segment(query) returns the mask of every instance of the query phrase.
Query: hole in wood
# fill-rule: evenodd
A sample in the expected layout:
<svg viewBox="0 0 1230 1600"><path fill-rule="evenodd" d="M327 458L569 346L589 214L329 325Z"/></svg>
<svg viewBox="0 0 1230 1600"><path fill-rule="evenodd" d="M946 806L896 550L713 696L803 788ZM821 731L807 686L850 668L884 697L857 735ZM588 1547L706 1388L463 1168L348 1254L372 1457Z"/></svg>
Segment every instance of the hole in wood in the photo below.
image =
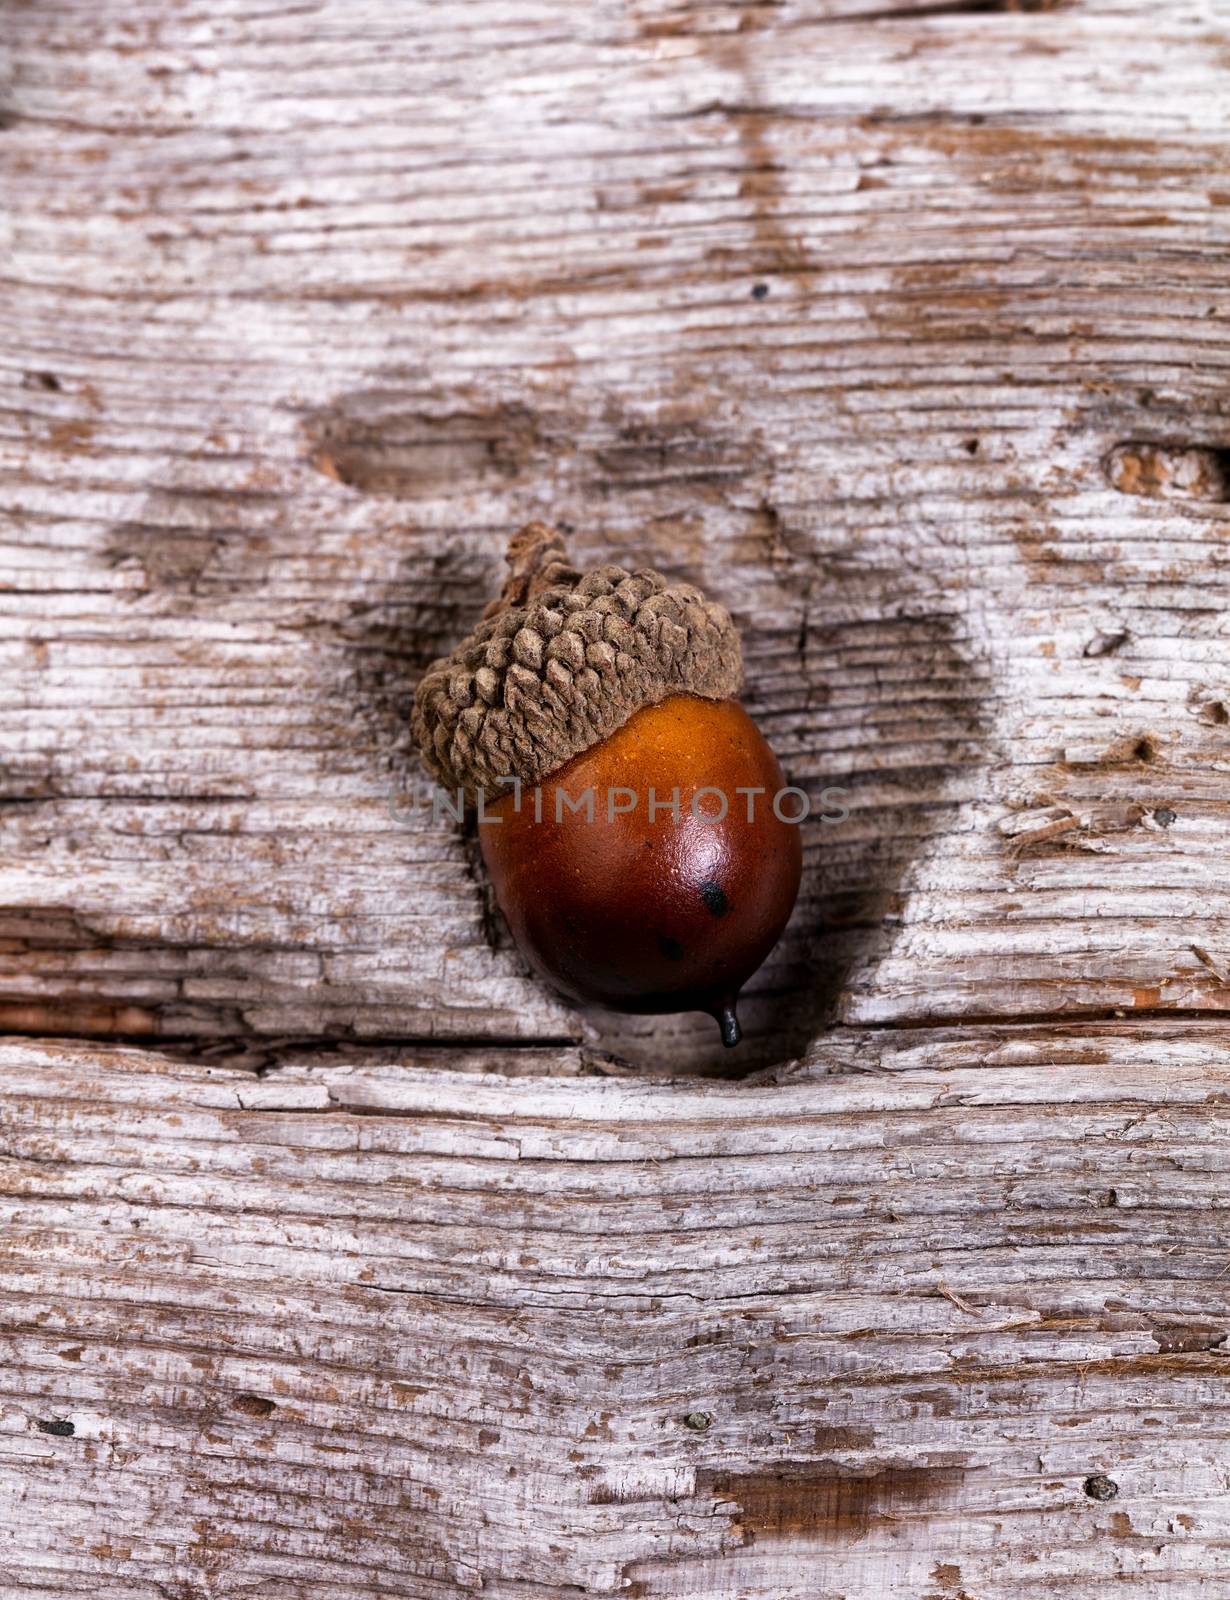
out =
<svg viewBox="0 0 1230 1600"><path fill-rule="evenodd" d="M275 1402L265 1397L251 1393L244 1393L237 1396L231 1403L232 1409L255 1418L268 1418L276 1409Z"/></svg>
<svg viewBox="0 0 1230 1600"><path fill-rule="evenodd" d="M1230 447L1215 445L1181 445L1142 441L1127 441L1114 446L1105 458L1104 469L1110 485L1123 494L1182 501L1202 501L1221 502L1230 498Z"/></svg>

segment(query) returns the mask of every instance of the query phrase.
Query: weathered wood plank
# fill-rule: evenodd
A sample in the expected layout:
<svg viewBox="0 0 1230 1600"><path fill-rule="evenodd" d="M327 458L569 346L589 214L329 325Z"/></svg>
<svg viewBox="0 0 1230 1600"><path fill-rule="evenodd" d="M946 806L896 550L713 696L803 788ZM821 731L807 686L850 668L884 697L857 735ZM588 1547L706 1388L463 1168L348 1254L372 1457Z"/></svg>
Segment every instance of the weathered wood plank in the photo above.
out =
<svg viewBox="0 0 1230 1600"><path fill-rule="evenodd" d="M386 797L413 777L403 713L417 671L465 627L492 584L506 532L531 514L572 524L579 556L655 562L711 587L747 626L749 701L799 783L848 789L849 819L808 828L806 888L793 926L747 1006L752 1064L790 1056L833 1014L852 1022L1225 1008L1226 500L1225 135L1221 7L1105 4L934 16L875 6L616 4L220 6L207 22L160 2L124 11L59 0L6 13L11 69L0 150L7 242L0 330L2 773L0 1016L9 1028L203 1038L596 1039L644 1060L710 1063L709 1031L577 1017L531 981L492 925L462 843L450 832L396 824Z"/></svg>
<svg viewBox="0 0 1230 1600"><path fill-rule="evenodd" d="M801 1068L760 1084L460 1075L370 1053L345 1063L282 1062L263 1076L131 1051L29 1041L2 1046L3 1370L0 1403L0 1556L6 1594L271 1595L604 1594L754 1596L1098 1594L1112 1582L1140 1595L1217 1593L1228 1579L1226 1339L1230 1323L1225 1177L1230 1093L1226 1025L1189 1022L833 1033ZM1118 1488L1113 1501L1090 1499L1085 1480L1103 1474Z"/></svg>
<svg viewBox="0 0 1230 1600"><path fill-rule="evenodd" d="M669 1600L1017 1600L1034 1595L1222 1596L1229 1583L1227 1162L1227 430L1225 7L1213 0L1052 4L479 0L85 4L84 0L5 7L0 81L0 1027L152 1040L160 1053L43 1039L0 1044L0 1595L141 1600L431 1600L632 1594ZM707 1031L576 1015L529 979L486 905L470 842L389 808L413 778L404 711L417 672L467 626L493 584L507 531L534 515L569 525L579 558L651 562L706 585L745 625L751 704L797 783L847 790L848 818L806 828L807 882L793 926L748 999L744 1084L675 1078L716 1064Z"/></svg>

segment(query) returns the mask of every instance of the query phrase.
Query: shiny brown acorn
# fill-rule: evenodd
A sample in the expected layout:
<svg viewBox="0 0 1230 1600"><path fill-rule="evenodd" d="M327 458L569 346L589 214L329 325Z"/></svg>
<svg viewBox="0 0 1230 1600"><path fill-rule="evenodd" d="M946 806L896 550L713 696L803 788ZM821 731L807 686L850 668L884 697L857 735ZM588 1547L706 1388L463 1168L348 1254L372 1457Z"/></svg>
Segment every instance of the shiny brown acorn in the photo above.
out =
<svg viewBox="0 0 1230 1600"><path fill-rule="evenodd" d="M786 924L798 891L801 862L799 830L772 809L785 781L769 745L739 702L677 695L636 712L625 725L542 782L538 793L505 794L479 821L479 839L497 899L516 939L541 975L572 996L632 1012L706 1011L716 1016L728 1046L740 1038L734 1006L740 989L768 954Z"/></svg>
<svg viewBox="0 0 1230 1600"><path fill-rule="evenodd" d="M689 585L671 585L655 571L602 567L582 575L566 564L559 535L535 523L511 541L509 582L468 641L427 672L416 696L414 730L425 761L437 780L478 804L480 844L499 905L517 941L539 974L570 997L640 1014L702 1009L716 1017L726 1045L739 1042L736 997L777 940L793 909L802 870L796 803L768 744L734 695L742 679L738 638L728 614Z"/></svg>

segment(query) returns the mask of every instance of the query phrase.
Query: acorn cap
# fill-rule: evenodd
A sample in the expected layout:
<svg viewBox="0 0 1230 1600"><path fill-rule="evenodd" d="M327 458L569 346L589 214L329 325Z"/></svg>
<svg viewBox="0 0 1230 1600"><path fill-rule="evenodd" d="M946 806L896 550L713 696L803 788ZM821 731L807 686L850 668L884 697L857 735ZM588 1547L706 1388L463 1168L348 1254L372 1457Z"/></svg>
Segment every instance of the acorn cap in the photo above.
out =
<svg viewBox="0 0 1230 1600"><path fill-rule="evenodd" d="M581 574L567 563L561 536L541 523L531 523L511 540L507 557L511 571L500 598L489 605L473 633L448 656L431 664L417 688L411 727L426 766L440 784L473 800L481 788L492 802L506 791L502 778L534 785L621 727L638 710L681 692L719 701L734 696L743 681L740 643L729 613L688 584L673 584L656 571L606 565Z"/></svg>

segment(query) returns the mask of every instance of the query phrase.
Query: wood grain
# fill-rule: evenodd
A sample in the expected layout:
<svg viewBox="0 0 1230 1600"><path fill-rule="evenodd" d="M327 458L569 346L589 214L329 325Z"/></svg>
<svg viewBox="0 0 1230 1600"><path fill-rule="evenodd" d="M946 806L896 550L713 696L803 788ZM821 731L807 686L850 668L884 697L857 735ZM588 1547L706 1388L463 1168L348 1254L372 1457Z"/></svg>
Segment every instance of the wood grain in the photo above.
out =
<svg viewBox="0 0 1230 1600"><path fill-rule="evenodd" d="M1217 7L1172 7L1159 36L1120 5L859 19L805 6L340 5L216 8L207 27L161 3L120 16L81 3L12 8L4 163L10 238L4 307L4 774L4 1014L10 1027L199 1038L596 1038L639 1059L713 1063L706 1023L668 1031L572 1014L534 983L498 936L456 833L394 823L387 796L414 781L404 710L419 669L467 627L495 583L508 530L539 513L570 525L579 558L654 562L711 588L746 626L750 703L798 783L848 790L848 821L807 827L808 882L793 928L748 1007L753 1063L793 1054L833 1015L851 1022L1225 1008L1226 984L1190 948L1223 951L1226 504L1215 467L1226 436L1225 142ZM1019 850L1001 832L1020 809L1087 821ZM1206 464L1154 498L1160 449Z"/></svg>
<svg viewBox="0 0 1230 1600"><path fill-rule="evenodd" d="M1226 772L1230 770L1227 11L1221 0L589 0L219 0L204 11L162 0L11 0L0 8L0 1029L1 1162L0 1599L319 1600L627 1594L674 1600L991 1600L1222 1596L1230 1582L1225 1353ZM574 1011L531 979L490 906L472 839L417 812L405 713L419 672L468 628L498 580L506 536L533 516L563 525L578 560L653 564L721 598L744 629L749 704L796 784L844 791L844 819L805 825L805 886L791 929L754 984L733 1070L703 1019L639 1021Z"/></svg>
<svg viewBox="0 0 1230 1600"><path fill-rule="evenodd" d="M1224 1173L1230 1084L1224 1023L1133 1023L832 1032L795 1071L740 1085L630 1077L474 1077L368 1051L346 1062L283 1061L263 1075L125 1050L31 1041L0 1049L4 1081L0 1546L4 1594L287 1596L635 1594L647 1596L959 1595L1217 1594L1228 1580L1226 1339L1230 1324Z"/></svg>

